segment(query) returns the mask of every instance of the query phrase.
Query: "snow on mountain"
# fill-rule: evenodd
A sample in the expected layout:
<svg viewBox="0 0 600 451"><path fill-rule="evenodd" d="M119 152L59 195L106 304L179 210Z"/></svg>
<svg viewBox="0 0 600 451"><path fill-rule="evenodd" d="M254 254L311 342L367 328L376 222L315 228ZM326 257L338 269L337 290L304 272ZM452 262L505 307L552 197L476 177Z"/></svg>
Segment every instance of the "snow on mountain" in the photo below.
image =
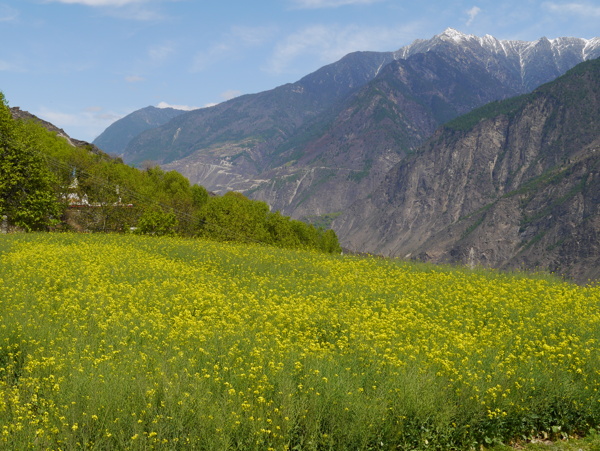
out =
<svg viewBox="0 0 600 451"><path fill-rule="evenodd" d="M587 40L582 52L584 60L592 59L598 57L598 53L599 53L598 49L600 49L600 37L596 37L591 39ZM597 55L595 56L589 56L591 55Z"/></svg>
<svg viewBox="0 0 600 451"><path fill-rule="evenodd" d="M428 40L419 39L395 52L395 57L405 59L416 53L423 53L437 48L445 43L450 43L465 46L478 46L484 51L494 54L502 53L507 56L517 54L525 54L549 42L551 51L559 57L566 52L578 51L586 60L600 56L600 37L590 39L567 37L561 37L553 39L541 38L535 41L500 40L490 35L486 35L482 37L463 33L452 28L447 28L445 31Z"/></svg>
<svg viewBox="0 0 600 451"><path fill-rule="evenodd" d="M600 37L590 39L567 37L562 37L551 39L543 37L535 41L500 40L490 35L480 37L449 28L428 40L416 40L411 44L400 49L393 54L396 59L406 59L414 54L432 51L443 51L448 52L452 49L458 49L462 53L483 63L488 67L501 66L512 71L515 82L521 85L524 91L530 91L540 84L555 78L581 62L600 57Z"/></svg>

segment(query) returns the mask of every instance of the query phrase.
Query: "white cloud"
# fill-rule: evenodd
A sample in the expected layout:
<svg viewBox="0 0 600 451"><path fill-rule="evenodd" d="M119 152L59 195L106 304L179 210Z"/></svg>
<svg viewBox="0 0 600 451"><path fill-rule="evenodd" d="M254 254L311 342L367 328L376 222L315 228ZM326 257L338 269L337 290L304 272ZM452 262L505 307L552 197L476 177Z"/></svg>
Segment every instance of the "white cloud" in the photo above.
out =
<svg viewBox="0 0 600 451"><path fill-rule="evenodd" d="M180 105L176 105L168 104L167 102L161 101L157 106L157 108L171 108L179 110L187 111L191 111L200 108L195 106Z"/></svg>
<svg viewBox="0 0 600 451"><path fill-rule="evenodd" d="M160 63L164 62L167 58L175 52L175 49L173 45L169 43L164 44L151 47L148 51L148 54L151 60L155 63Z"/></svg>
<svg viewBox="0 0 600 451"><path fill-rule="evenodd" d="M371 27L363 28L356 26L333 26L317 25L309 27L288 36L276 46L275 50L265 70L270 73L279 74L286 72L296 59L306 56L315 57L320 64L332 63L349 53L362 50L389 51L397 49L404 42L415 34L415 25L410 24L393 28Z"/></svg>
<svg viewBox="0 0 600 451"><path fill-rule="evenodd" d="M470 26L473 22L476 17L481 11L480 7L474 6L472 8L467 11L468 19L466 23L467 26Z"/></svg>
<svg viewBox="0 0 600 451"><path fill-rule="evenodd" d="M382 0L292 0L293 5L298 8L305 9L333 8L348 5L370 4L375 3Z"/></svg>
<svg viewBox="0 0 600 451"><path fill-rule="evenodd" d="M121 19L141 21L160 21L164 19L163 15L149 6L152 3L156 3L163 0L45 0L51 2L74 5L82 5L91 7L102 8L107 15Z"/></svg>
<svg viewBox="0 0 600 451"><path fill-rule="evenodd" d="M264 27L235 26L230 29L229 40L236 44L245 47L255 47L260 45L269 39L273 35L274 29L268 26Z"/></svg>
<svg viewBox="0 0 600 451"><path fill-rule="evenodd" d="M233 90L227 90L221 93L220 96L223 100L223 101L227 101L232 99L241 95L241 91L231 89ZM202 106L202 108L207 108L215 106L220 104L222 102L210 102Z"/></svg>
<svg viewBox="0 0 600 451"><path fill-rule="evenodd" d="M600 6L593 5L586 3L554 3L548 2L543 4L543 6L553 12L561 14L570 14L577 15L588 18L593 17L600 17Z"/></svg>
<svg viewBox="0 0 600 451"><path fill-rule="evenodd" d="M100 7L113 6L120 7L128 5L142 3L147 2L147 0L49 0L55 2L67 4L78 4L95 7Z"/></svg>
<svg viewBox="0 0 600 451"><path fill-rule="evenodd" d="M129 83L135 83L145 81L145 80L143 77L135 75L133 75L125 77L125 81L126 81Z"/></svg>
<svg viewBox="0 0 600 451"><path fill-rule="evenodd" d="M66 131L68 135L75 139L85 140L90 142L109 126L114 122L124 116L111 112L104 112L102 108L97 106L86 107L83 111L75 113L67 113L42 106L39 110L32 112L37 116L49 122Z"/></svg>
<svg viewBox="0 0 600 451"><path fill-rule="evenodd" d="M110 10L106 14L119 19L129 20L133 20L143 22L154 22L161 21L165 19L164 15L156 11L146 8L142 6L133 5L128 7Z"/></svg>
<svg viewBox="0 0 600 451"><path fill-rule="evenodd" d="M23 68L16 65L12 63L6 61L0 60L0 72L10 72L8 71L15 72L24 72Z"/></svg>
<svg viewBox="0 0 600 451"><path fill-rule="evenodd" d="M10 6L3 3L0 3L0 22L8 22L16 20L19 14L19 12L15 9Z"/></svg>
<svg viewBox="0 0 600 451"><path fill-rule="evenodd" d="M192 72L199 72L216 63L230 58L238 54L241 50L256 47L268 41L275 31L272 27L232 27L229 32L223 35L220 41L213 44L207 49L196 54L193 59L192 68Z"/></svg>
<svg viewBox="0 0 600 451"><path fill-rule="evenodd" d="M239 96L241 93L241 91L237 90L228 90L226 91L225 91L220 94L221 98L226 99L224 100L229 100Z"/></svg>
<svg viewBox="0 0 600 451"><path fill-rule="evenodd" d="M199 52L194 56L191 68L192 72L200 72L206 69L211 65L218 61L226 59L229 53L234 50L228 45L224 43L213 44L208 50Z"/></svg>
<svg viewBox="0 0 600 451"><path fill-rule="evenodd" d="M35 112L34 114L47 121L61 128L74 125L81 125L81 117L77 115L51 110L43 106L39 111Z"/></svg>

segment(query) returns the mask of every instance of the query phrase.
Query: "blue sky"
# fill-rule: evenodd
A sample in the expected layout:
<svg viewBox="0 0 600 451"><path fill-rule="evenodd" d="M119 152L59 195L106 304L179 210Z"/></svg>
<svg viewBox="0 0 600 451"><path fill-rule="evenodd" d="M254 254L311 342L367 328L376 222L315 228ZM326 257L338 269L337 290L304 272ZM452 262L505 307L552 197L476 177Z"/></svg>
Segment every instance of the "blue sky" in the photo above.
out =
<svg viewBox="0 0 600 451"><path fill-rule="evenodd" d="M0 88L11 106L19 106L61 127L74 138L91 141L115 120L148 105L170 105L191 108L215 104L241 94L260 92L298 79L350 52L360 50L393 51L419 38L430 38L448 27L479 36L490 34L501 39L535 40L543 36L550 38L569 36L588 38L600 36L600 2L596 0L434 0L260 0L0 0Z"/></svg>

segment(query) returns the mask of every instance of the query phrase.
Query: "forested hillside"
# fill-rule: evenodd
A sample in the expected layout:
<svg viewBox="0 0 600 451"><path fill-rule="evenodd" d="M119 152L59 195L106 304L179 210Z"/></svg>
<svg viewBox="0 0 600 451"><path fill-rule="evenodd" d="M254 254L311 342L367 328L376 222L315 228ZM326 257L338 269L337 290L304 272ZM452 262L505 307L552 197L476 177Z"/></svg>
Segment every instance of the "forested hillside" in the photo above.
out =
<svg viewBox="0 0 600 451"><path fill-rule="evenodd" d="M175 234L189 236L199 236L228 241L256 242L294 248L311 248L329 252L340 251L334 231L325 231L270 211L264 202L252 201L239 194L229 192L223 196L212 196L201 186L191 185L187 179L175 171L166 172L158 167L139 170L96 150L92 152L92 145L74 146L71 141L48 130L37 120L14 119L4 97L0 92L0 215L9 229L19 230L73 230L91 232L130 232L158 235Z"/></svg>

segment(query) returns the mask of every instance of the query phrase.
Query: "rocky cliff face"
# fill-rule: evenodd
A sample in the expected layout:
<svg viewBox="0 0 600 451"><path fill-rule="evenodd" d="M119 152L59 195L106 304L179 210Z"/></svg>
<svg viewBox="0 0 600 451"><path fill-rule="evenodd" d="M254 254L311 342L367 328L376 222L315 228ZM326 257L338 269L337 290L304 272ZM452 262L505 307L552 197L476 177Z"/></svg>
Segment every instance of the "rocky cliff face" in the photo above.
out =
<svg viewBox="0 0 600 451"><path fill-rule="evenodd" d="M400 163L387 174L383 183L368 197L356 203L333 223L345 246L351 249L391 256L505 268L528 267L560 272L581 282L600 275L600 59L579 66L564 77L537 90L533 94L491 105L452 122L437 132L417 154Z"/></svg>

